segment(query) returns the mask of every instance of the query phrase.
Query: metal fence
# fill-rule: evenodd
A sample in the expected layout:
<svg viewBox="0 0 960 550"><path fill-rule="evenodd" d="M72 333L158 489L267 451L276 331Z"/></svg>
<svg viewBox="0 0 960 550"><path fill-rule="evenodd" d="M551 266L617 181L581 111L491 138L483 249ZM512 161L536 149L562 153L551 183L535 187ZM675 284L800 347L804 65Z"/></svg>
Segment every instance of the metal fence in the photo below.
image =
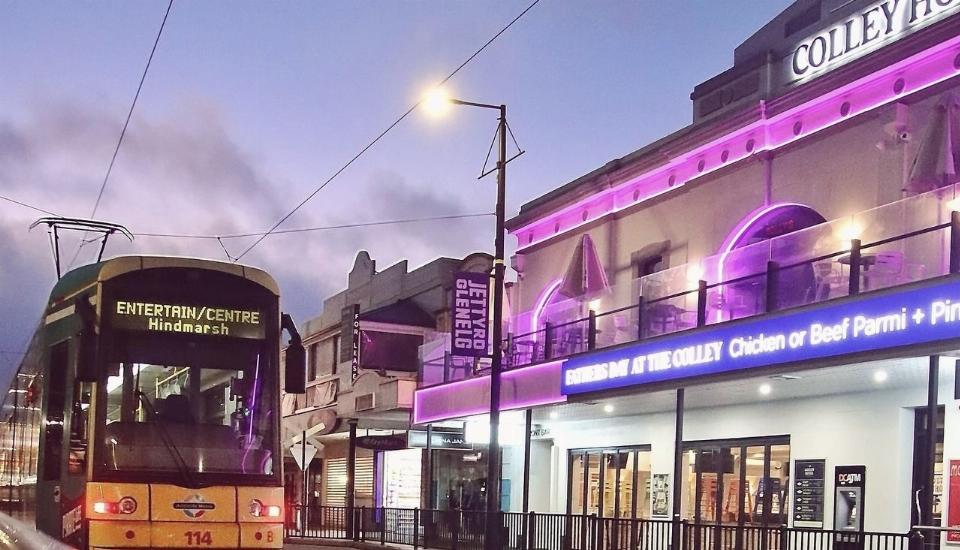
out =
<svg viewBox="0 0 960 550"><path fill-rule="evenodd" d="M298 508L289 513L285 534L287 538L311 538L351 540L370 543L405 545L415 548L451 550L483 550L489 521L496 525L497 548L520 550L921 550L925 545L920 533L849 532L792 528L785 526L764 526L699 524L681 521L611 518L577 515L501 512L380 508L355 508L352 514L343 507L312 507L306 510Z"/></svg>

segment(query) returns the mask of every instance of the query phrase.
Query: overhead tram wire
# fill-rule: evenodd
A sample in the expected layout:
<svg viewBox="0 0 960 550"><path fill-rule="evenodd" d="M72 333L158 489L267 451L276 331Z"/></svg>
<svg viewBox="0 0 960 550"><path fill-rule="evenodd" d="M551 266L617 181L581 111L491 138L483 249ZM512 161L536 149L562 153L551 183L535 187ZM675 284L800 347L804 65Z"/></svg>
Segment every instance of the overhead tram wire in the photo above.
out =
<svg viewBox="0 0 960 550"><path fill-rule="evenodd" d="M334 230L378 226L408 224L436 221L477 218L493 216L493 213L475 213L471 214L459 214L416 218L363 222L326 226L300 228L249 233L227 234L223 235L201 234L153 233L145 233L133 232L134 237L185 239L210 240L236 239L240 238L261 237L272 235L290 234Z"/></svg>
<svg viewBox="0 0 960 550"><path fill-rule="evenodd" d="M237 262L256 247L268 236L274 233L279 227L323 189L333 181L405 119L423 103L423 98L415 103L336 171L289 212L282 217L268 230L262 233L257 239L235 258ZM449 74L434 86L441 87L460 72L466 66L540 2L540 0L535 0Z"/></svg>
<svg viewBox="0 0 960 550"><path fill-rule="evenodd" d="M454 214L387 220L379 220L324 226L276 230L271 233L275 235L313 232L368 227L454 220L487 217L495 215L491 212ZM145 232L131 232L135 237L160 238L214 240L248 238L268 235L268 232L256 232L225 234L196 234ZM35 211L53 216L60 216L56 213L0 194L0 199ZM95 239L82 240L84 244L101 240Z"/></svg>
<svg viewBox="0 0 960 550"><path fill-rule="evenodd" d="M154 42L143 71L116 145L103 180L100 187L93 207L89 218L94 219L102 199L103 195L123 141L147 75L151 65L173 4L173 0L169 0L168 5L166 9ZM78 246L69 265L71 268L78 256L83 246L83 241ZM86 237L86 231L83 236Z"/></svg>
<svg viewBox="0 0 960 550"><path fill-rule="evenodd" d="M58 216L60 215L50 211L27 203L8 197L0 195L0 200L4 200L14 204L28 208L38 212L52 216Z"/></svg>

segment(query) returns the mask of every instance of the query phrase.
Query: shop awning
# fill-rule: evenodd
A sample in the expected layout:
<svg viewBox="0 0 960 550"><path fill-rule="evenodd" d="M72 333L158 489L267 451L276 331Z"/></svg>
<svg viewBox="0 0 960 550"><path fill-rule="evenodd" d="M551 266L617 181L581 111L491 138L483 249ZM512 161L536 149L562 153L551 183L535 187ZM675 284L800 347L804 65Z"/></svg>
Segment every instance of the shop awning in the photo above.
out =
<svg viewBox="0 0 960 550"><path fill-rule="evenodd" d="M925 132L912 166L906 190L911 192L920 193L932 190L957 182L960 171L960 97L954 92L949 92L942 97L933 110Z"/></svg>
<svg viewBox="0 0 960 550"><path fill-rule="evenodd" d="M609 286L607 278L593 242L589 235L585 234L577 245L564 275L558 291L561 295L570 298L579 298L584 297L608 290Z"/></svg>

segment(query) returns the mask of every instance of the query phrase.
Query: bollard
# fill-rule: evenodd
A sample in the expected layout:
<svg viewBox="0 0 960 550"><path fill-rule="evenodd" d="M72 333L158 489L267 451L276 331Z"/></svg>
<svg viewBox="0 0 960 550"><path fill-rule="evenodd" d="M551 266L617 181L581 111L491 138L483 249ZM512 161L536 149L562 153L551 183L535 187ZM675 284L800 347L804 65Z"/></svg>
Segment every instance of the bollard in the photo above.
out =
<svg viewBox="0 0 960 550"><path fill-rule="evenodd" d="M365 524L366 512L366 507L362 505L359 511L360 515L358 525L359 523L359 529L355 531L354 540L365 541L365 534L366 528Z"/></svg>

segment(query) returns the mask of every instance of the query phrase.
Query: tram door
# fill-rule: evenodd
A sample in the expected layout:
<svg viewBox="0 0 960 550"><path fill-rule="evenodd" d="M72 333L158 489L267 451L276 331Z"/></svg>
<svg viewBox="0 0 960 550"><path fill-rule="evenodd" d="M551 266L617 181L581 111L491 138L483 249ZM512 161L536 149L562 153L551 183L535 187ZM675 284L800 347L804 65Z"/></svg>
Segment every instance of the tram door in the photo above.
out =
<svg viewBox="0 0 960 550"><path fill-rule="evenodd" d="M698 550L763 550L779 548L776 531L765 529L787 524L787 492L789 485L789 439L775 439L730 441L715 443L687 443L684 457L687 494L685 498L685 516L691 523L690 544Z"/></svg>
<svg viewBox="0 0 960 550"><path fill-rule="evenodd" d="M85 534L82 525L88 440L87 425L90 400L89 385L76 381L77 338L55 342L48 350L48 371L42 392L44 421L41 426L41 431L37 494L37 528L49 535L80 548L86 548Z"/></svg>

